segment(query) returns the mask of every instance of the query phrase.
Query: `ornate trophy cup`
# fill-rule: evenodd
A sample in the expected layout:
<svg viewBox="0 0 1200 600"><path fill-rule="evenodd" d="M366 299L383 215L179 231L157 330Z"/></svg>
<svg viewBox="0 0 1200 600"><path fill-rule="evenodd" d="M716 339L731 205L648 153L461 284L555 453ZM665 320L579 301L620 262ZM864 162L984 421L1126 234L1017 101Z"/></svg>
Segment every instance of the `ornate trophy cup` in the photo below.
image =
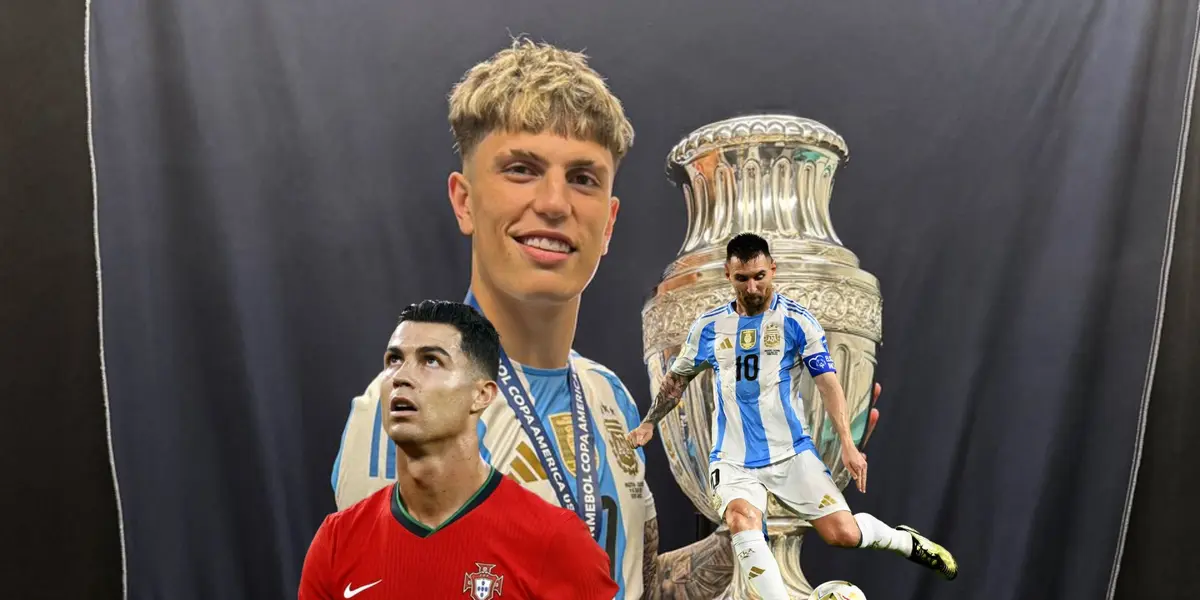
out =
<svg viewBox="0 0 1200 600"><path fill-rule="evenodd" d="M644 354L654 397L671 362L678 353L694 318L734 298L723 270L726 243L737 233L753 232L767 239L778 266L774 289L806 307L822 325L846 395L853 436L858 443L864 432L874 380L876 344L881 342L881 297L877 278L860 268L857 256L843 245L832 228L829 209L835 171L849 157L846 143L836 132L816 121L787 115L756 115L729 119L700 127L677 144L668 156L667 176L682 189L689 219L682 247L643 309ZM697 508L714 523L722 523L712 499L708 473L714 403L712 370L692 381L679 406L660 422L660 433L675 479ZM812 590L799 565L802 536L811 526L769 496L767 518L768 540L793 598L806 599ZM840 490L850 481L841 457L841 446L812 378L806 373L799 383L804 402L803 423ZM732 584L719 599L758 599L737 571Z"/></svg>

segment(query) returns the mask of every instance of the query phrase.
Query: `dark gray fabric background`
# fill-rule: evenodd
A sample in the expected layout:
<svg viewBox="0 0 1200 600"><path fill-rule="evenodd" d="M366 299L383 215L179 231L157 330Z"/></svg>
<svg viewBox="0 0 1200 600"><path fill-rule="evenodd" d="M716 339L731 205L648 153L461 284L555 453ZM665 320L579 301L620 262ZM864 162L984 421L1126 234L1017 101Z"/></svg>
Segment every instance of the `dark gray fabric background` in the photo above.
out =
<svg viewBox="0 0 1200 600"><path fill-rule="evenodd" d="M118 512L107 442L101 369L92 185L87 130L84 52L85 4L72 0L46 0L26 3L0 2L0 195L0 415L0 470L5 476L0 492L0 540L5 548L0 562L0 597L27 600L98 599L121 598L122 570Z"/></svg>
<svg viewBox="0 0 1200 600"><path fill-rule="evenodd" d="M1115 596L1116 600L1140 600L1146 598L1200 598L1200 578L1196 578L1196 566L1200 564L1200 549L1193 541L1200 538L1200 521L1195 518L1196 507L1200 505L1200 480L1193 475L1195 457L1200 454L1200 436L1196 436L1196 425L1200 420L1200 349L1200 164L1200 114L1193 110L1180 200L1176 215L1173 245L1160 344L1136 488Z"/></svg>
<svg viewBox="0 0 1200 600"><path fill-rule="evenodd" d="M94 5L92 72L108 369L114 442L124 515L131 598L293 598L304 553L321 517L333 508L328 476L350 399L366 387L400 307L425 297L461 298L468 281L468 243L458 235L446 200L445 177L457 164L445 121L445 95L464 70L506 44L510 30L586 51L624 102L639 136L616 184L623 202L611 251L585 296L576 349L614 369L647 408L639 319L643 299L683 240L685 205L661 172L672 143L700 124L747 112L779 109L823 121L847 137L853 157L835 186L832 211L838 234L883 284L885 344L880 355L883 420L868 452L872 467L868 494L849 493L854 508L929 532L957 552L963 574L951 584L887 553L832 551L814 539L805 552L805 571L816 581L849 577L873 599L1104 598L1118 538L1156 313L1163 248L1196 16L1193 3L1052 0L1023 6L919 0L903 3L633 2L566 5L548 0L330 3L142 0ZM651 447L649 466L667 550L693 540L692 511L672 480L660 445Z"/></svg>

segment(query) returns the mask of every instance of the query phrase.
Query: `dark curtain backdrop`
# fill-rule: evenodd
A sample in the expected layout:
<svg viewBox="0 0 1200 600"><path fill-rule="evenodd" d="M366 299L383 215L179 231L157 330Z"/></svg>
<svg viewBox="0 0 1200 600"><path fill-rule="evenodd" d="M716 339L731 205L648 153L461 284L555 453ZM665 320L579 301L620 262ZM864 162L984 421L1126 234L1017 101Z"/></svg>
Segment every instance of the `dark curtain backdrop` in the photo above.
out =
<svg viewBox="0 0 1200 600"><path fill-rule="evenodd" d="M1200 437L1196 430L1200 417L1200 321L1200 117L1193 110L1179 206L1177 210L1162 331L1131 517L1120 568L1116 599L1135 600L1146 598L1200 598L1200 581L1195 570L1200 563L1200 549L1194 542L1200 538L1200 521L1195 516L1200 503L1200 479L1196 478L1195 460L1200 454Z"/></svg>
<svg viewBox="0 0 1200 600"><path fill-rule="evenodd" d="M41 0L37 2L0 2L0 247L0 470L5 476L0 488L0 542L5 546L0 561L0 597L39 600L121 598L122 566L118 511L108 449L100 353L98 289L84 63L85 3L72 0Z"/></svg>
<svg viewBox="0 0 1200 600"><path fill-rule="evenodd" d="M1196 21L1196 3L1050 0L1022 5L938 1L798 3L634 2L565 5L547 0L404 2L130 0L95 5L92 56L107 355L115 454L124 510L131 599L293 597L304 553L321 517L333 508L328 476L349 402L376 373L380 352L400 307L425 297L461 298L467 284L469 247L456 230L445 196L445 176L457 166L445 120L446 93L467 68L507 44L509 31L587 51L626 106L639 136L616 184L623 201L612 249L585 296L576 349L612 367L648 406L639 321L642 302L683 241L685 204L662 174L667 149L694 127L741 113L777 109L821 120L848 138L852 159L835 186L832 211L838 234L883 284L885 344L880 355L883 419L869 450L873 474L868 494L849 493L854 508L929 532L957 552L963 574L950 584L890 554L830 550L814 540L805 547L805 570L814 581L849 577L873 599L1104 598L1118 545L1159 307L1159 288ZM693 511L674 484L660 445L648 452L666 550L693 541Z"/></svg>

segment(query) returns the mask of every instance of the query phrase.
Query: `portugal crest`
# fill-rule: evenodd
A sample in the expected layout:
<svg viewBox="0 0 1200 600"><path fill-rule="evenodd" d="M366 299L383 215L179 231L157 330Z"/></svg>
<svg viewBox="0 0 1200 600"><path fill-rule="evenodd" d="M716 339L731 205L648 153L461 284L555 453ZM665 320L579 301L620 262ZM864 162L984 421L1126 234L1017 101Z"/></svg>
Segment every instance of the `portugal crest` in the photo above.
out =
<svg viewBox="0 0 1200 600"><path fill-rule="evenodd" d="M469 593L474 600L492 600L501 595L503 577L491 572L496 566L491 564L475 563L478 568L477 572L465 574L463 593Z"/></svg>

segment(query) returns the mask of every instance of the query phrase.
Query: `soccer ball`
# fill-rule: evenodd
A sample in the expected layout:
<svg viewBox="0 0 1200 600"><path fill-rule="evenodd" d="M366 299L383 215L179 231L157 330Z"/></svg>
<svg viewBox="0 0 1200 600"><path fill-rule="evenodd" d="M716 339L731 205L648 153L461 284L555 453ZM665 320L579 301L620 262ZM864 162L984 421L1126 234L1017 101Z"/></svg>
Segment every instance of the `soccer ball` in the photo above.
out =
<svg viewBox="0 0 1200 600"><path fill-rule="evenodd" d="M861 589L847 581L836 580L824 583L818 586L809 596L809 600L866 600L866 596Z"/></svg>

